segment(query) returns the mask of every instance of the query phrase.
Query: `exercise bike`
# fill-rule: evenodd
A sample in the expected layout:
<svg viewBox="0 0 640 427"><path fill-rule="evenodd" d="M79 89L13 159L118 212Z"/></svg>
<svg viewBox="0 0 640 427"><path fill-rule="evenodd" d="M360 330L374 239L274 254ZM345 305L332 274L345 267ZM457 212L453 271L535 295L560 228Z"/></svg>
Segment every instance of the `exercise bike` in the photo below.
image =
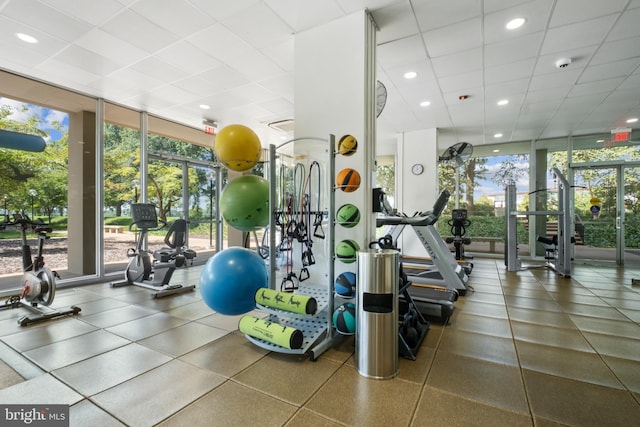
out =
<svg viewBox="0 0 640 427"><path fill-rule="evenodd" d="M195 285L184 286L180 284L170 284L171 277L177 268L184 266L186 257L182 254L174 257L168 256L164 253L161 258L152 260L151 254L143 247L149 232L160 230L166 227L166 222L159 220L156 211L155 204L135 203L131 206L133 222L129 226L129 231L140 231L136 247L128 250L127 255L130 259L125 271L125 280L111 283L111 287L119 287L133 285L156 291L151 295L156 298L195 290Z"/></svg>
<svg viewBox="0 0 640 427"><path fill-rule="evenodd" d="M81 311L80 307L75 306L62 310L53 309L49 307L55 298L56 282L60 277L56 271L52 271L45 265L43 253L44 243L49 237L48 233L53 232L50 227L35 223L19 214L14 214L14 220L6 225L16 225L20 227L22 244L23 278L23 287L21 293L8 296L2 309L23 307L35 313L35 316L24 316L18 319L18 325L25 326L34 323L65 316L70 314L75 315ZM31 249L27 241L27 227L31 227L38 236L38 243L36 257L32 258Z"/></svg>

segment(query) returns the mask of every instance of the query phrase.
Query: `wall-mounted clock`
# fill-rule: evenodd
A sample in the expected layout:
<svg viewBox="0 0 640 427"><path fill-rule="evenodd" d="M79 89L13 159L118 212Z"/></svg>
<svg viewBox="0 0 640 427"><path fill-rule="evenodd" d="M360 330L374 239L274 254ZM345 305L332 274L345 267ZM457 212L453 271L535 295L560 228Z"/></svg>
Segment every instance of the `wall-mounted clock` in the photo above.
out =
<svg viewBox="0 0 640 427"><path fill-rule="evenodd" d="M419 175L423 173L424 171L424 166L421 164L414 164L411 169L412 173L415 175Z"/></svg>

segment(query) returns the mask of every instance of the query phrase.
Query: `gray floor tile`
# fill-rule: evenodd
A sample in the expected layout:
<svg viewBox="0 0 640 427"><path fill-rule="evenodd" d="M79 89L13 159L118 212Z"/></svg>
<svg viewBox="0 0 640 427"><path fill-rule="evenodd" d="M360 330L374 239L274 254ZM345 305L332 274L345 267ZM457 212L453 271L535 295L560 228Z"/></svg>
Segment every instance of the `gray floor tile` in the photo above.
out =
<svg viewBox="0 0 640 427"><path fill-rule="evenodd" d="M98 330L93 332L54 343L25 352L24 355L48 372L80 361L128 344L130 341L102 330Z"/></svg>
<svg viewBox="0 0 640 427"><path fill-rule="evenodd" d="M168 363L94 396L92 400L100 407L127 425L132 426L148 427L164 420L190 404L220 385L225 379L210 372L177 360ZM240 406L245 407L244 402Z"/></svg>
<svg viewBox="0 0 640 427"><path fill-rule="evenodd" d="M218 339L230 332L226 331L198 323L192 322L166 331L145 339L139 341L140 344L171 356L176 357L181 356L202 346Z"/></svg>
<svg viewBox="0 0 640 427"><path fill-rule="evenodd" d="M170 357L137 344L133 343L53 371L52 374L66 383L85 396L91 396L157 367L170 361Z"/></svg>
<svg viewBox="0 0 640 427"><path fill-rule="evenodd" d="M81 321L76 318L67 318L55 321L48 324L44 327L30 328L24 328L19 332L15 334L3 337L2 340L9 345L19 351L25 351L50 344L86 334L98 329L94 326L90 325Z"/></svg>
<svg viewBox="0 0 640 427"><path fill-rule="evenodd" d="M0 390L0 401L4 404L66 404L71 405L80 401L84 398L81 395L49 374L44 374L34 378Z"/></svg>
<svg viewBox="0 0 640 427"><path fill-rule="evenodd" d="M70 407L69 416L70 414L69 425L70 427L79 426L114 427L121 427L126 426L119 421L88 400L86 399Z"/></svg>
<svg viewBox="0 0 640 427"><path fill-rule="evenodd" d="M175 317L162 312L159 312L152 315L137 319L105 329L110 332L123 337L132 341L137 341L180 326L188 322L187 320Z"/></svg>

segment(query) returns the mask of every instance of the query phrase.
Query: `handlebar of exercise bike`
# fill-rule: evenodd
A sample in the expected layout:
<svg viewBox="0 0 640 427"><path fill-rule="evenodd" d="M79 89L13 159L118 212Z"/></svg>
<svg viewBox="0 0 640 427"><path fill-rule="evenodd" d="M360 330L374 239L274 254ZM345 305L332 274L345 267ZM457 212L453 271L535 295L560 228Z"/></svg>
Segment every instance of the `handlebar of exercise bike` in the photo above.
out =
<svg viewBox="0 0 640 427"><path fill-rule="evenodd" d="M26 230L27 226L31 226L32 230L37 234L44 233L50 233L54 230L50 227L45 227L41 224L35 222L28 218L23 217L18 214L14 214L14 221L5 223L5 225L10 226L15 225L19 225Z"/></svg>

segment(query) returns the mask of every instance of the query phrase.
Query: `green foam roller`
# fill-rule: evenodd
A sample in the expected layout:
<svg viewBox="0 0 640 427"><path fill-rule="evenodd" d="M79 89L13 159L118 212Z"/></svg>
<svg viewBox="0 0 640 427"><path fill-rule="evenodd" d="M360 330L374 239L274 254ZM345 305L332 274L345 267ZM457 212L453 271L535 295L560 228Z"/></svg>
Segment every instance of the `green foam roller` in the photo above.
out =
<svg viewBox="0 0 640 427"><path fill-rule="evenodd" d="M301 349L303 342L303 332L297 329L247 315L243 315L239 322L239 331L244 334L275 344L288 349Z"/></svg>
<svg viewBox="0 0 640 427"><path fill-rule="evenodd" d="M277 309L289 312L306 315L312 315L316 313L317 309L317 301L312 297L304 295L278 291L266 288L259 288L255 295L255 302L263 306Z"/></svg>

